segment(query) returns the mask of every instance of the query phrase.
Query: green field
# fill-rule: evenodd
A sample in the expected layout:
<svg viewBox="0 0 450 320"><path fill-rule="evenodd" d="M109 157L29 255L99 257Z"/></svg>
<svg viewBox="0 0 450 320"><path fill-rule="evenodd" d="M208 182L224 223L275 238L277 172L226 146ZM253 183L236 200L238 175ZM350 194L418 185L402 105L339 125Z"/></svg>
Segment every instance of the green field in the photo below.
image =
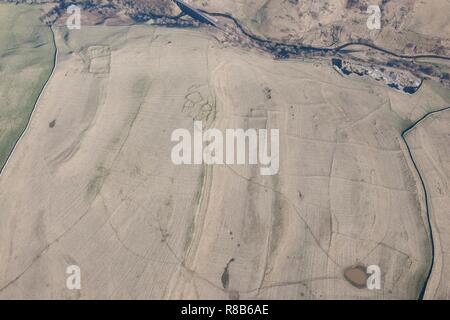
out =
<svg viewBox="0 0 450 320"><path fill-rule="evenodd" d="M53 68L55 51L53 36L51 29L39 20L41 13L39 7L8 4L0 4L0 169L3 168L5 162L26 126L36 101Z"/></svg>

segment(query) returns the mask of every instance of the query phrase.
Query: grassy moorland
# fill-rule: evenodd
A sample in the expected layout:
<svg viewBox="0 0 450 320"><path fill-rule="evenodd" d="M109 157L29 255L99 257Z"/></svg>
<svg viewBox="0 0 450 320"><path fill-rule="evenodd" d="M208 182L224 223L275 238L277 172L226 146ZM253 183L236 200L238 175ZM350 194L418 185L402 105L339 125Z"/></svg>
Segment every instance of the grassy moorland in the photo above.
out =
<svg viewBox="0 0 450 320"><path fill-rule="evenodd" d="M0 137L0 169L2 168L20 136L26 127L36 101L53 68L55 49L52 32L49 27L39 20L41 13L39 7L5 4L0 4Z"/></svg>

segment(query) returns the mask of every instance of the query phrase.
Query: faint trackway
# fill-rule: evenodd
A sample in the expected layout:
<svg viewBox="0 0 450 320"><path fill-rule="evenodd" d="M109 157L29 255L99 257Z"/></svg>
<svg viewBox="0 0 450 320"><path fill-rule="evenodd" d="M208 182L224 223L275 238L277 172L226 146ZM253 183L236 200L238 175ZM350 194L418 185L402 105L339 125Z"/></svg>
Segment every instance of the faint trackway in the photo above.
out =
<svg viewBox="0 0 450 320"><path fill-rule="evenodd" d="M430 112L427 113L413 124L404 130L401 134L401 136L406 146L408 153L422 185L424 195L426 211L427 222L429 230L429 234L431 246L431 261L430 265L425 281L421 290L419 294L419 299L423 300L427 287L427 285L431 276L434 264L435 254L435 248L433 234L432 225L430 215L430 211L428 199L428 194L423 177L416 163L409 145L405 136L421 123L432 115L449 110L450 110L450 106L445 108L441 109Z"/></svg>
<svg viewBox="0 0 450 320"><path fill-rule="evenodd" d="M54 48L54 50L53 65L50 73L49 76L43 85L39 94L34 104L31 112L26 126L22 132L20 136L16 141L4 164L0 169L0 177L1 177L11 158L19 143L27 131L30 125L33 116L39 101L49 82L54 73L57 63L57 59L58 51L55 40L55 35L52 28L50 27L48 28L50 29L52 36L52 40Z"/></svg>

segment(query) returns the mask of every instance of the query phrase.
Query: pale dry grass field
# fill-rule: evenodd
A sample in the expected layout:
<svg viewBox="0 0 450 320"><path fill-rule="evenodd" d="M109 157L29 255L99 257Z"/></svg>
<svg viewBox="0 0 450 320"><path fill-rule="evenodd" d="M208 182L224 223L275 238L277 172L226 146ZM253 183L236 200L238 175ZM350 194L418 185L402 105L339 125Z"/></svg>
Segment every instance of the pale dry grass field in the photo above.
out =
<svg viewBox="0 0 450 320"><path fill-rule="evenodd" d="M416 299L428 272L431 255L423 198L418 179L401 138L402 130L429 111L445 106L450 100L439 88L427 82L412 97L376 84L342 77L329 64L295 61L277 61L256 52L224 47L201 31L136 26L132 27L87 27L69 32L62 27L54 30L59 54L57 67L37 107L29 129L11 158L8 168L0 178L0 298L106 298L171 299L175 298L360 299ZM192 128L193 120L201 120L211 128L263 128L280 130L280 172L274 176L260 176L258 166L230 166L174 165L170 160L172 130L179 128ZM351 266L380 265L382 273L382 290L357 289L344 278L344 270ZM81 267L82 289L71 291L66 288L66 267L74 264Z"/></svg>

